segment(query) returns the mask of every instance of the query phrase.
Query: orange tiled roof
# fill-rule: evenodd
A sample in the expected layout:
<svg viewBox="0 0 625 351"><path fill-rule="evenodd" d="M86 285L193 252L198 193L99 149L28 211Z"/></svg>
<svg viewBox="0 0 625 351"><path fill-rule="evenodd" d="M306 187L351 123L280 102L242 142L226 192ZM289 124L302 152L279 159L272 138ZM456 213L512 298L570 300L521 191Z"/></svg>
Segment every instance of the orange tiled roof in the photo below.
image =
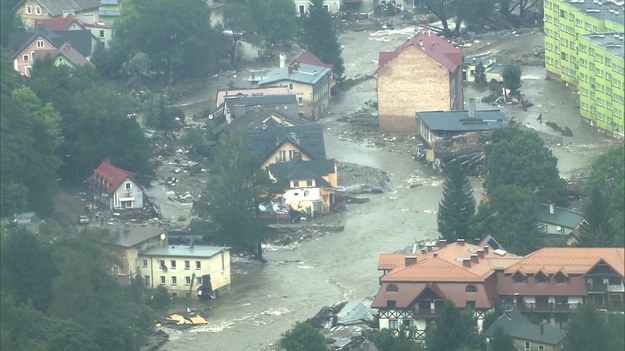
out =
<svg viewBox="0 0 625 351"><path fill-rule="evenodd" d="M560 271L564 271L568 274L585 274L593 268L602 260L613 268L621 277L625 277L625 248L568 248L547 247L531 253L515 264L508 267L504 272L512 274L519 270L526 274L534 274L541 270L546 274L554 274Z"/></svg>

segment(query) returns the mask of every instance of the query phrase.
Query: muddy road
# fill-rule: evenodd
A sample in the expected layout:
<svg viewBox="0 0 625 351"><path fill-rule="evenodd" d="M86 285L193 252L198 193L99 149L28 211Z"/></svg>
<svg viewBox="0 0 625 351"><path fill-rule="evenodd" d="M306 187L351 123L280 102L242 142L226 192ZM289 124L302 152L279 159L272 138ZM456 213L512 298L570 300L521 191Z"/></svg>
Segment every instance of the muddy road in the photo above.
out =
<svg viewBox="0 0 625 351"><path fill-rule="evenodd" d="M341 37L348 78L366 78L333 101L330 115L318 121L323 125L328 157L381 169L389 173L388 193L367 195L370 201L363 204L348 204L346 212L314 221L343 224L346 229L313 240L281 247L265 246L266 264L234 260L231 289L209 303L208 325L182 332L172 331L168 342L161 350L265 350L296 322L310 318L322 307L343 300L361 299L376 292L378 275L376 268L379 253L397 251L418 240L427 240L437 238L436 213L442 190L443 179L412 159L409 152L415 146L408 137L379 136L343 119L376 99L374 79L365 79L376 70L378 52L392 50L414 34L414 26L394 31L346 32ZM569 177L588 165L612 144L580 121L579 113L575 110L575 96L557 83L545 80L544 70L539 67L524 67L523 93L536 105L525 112L515 105L503 106L504 111L525 125L542 133L556 156L560 159L559 166L563 177ZM543 44L540 33L513 36L515 45L502 34L483 40L489 44L470 46L471 53L486 51L502 53L511 57ZM210 105L218 84L234 80L241 85L249 72L240 71L235 78L232 73L216 77L204 85L202 91L189 98L189 106ZM576 136L570 138L561 137L544 124L548 120L570 127ZM164 217L174 217L189 210L183 206L162 206ZM468 88L465 98L478 97L483 93ZM480 190L482 179L472 179L476 197ZM536 122L536 116L543 114L543 124ZM167 202L167 196L155 196ZM506 44L498 45L494 39Z"/></svg>

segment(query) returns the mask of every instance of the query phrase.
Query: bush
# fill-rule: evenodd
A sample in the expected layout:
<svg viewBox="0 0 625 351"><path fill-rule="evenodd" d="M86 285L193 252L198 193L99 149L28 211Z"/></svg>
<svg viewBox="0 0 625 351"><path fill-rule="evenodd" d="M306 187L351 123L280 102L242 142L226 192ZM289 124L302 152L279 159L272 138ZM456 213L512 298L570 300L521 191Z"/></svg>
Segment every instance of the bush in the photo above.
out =
<svg viewBox="0 0 625 351"><path fill-rule="evenodd" d="M165 287L159 286L153 290L150 299L149 304L152 308L157 309L163 309L170 305L172 300L167 291Z"/></svg>

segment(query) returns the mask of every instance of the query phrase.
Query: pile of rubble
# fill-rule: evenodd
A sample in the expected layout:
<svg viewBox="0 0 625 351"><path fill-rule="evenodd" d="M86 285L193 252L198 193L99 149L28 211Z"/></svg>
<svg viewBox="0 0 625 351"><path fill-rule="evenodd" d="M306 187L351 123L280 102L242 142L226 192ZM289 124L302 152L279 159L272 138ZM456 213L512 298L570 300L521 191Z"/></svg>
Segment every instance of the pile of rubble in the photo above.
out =
<svg viewBox="0 0 625 351"><path fill-rule="evenodd" d="M351 188L359 186L366 185L385 188L390 181L389 174L385 171L380 169L352 163L344 162L337 162L338 174L338 184L345 188Z"/></svg>

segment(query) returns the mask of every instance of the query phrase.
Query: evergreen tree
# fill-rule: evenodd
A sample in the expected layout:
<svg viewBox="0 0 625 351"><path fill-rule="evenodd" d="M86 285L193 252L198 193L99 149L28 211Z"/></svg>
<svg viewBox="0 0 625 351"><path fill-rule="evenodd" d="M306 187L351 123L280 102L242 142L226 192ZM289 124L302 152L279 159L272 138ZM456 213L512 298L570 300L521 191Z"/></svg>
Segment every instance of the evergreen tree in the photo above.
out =
<svg viewBox="0 0 625 351"><path fill-rule="evenodd" d="M325 63L334 65L333 71L338 77L342 77L344 72L344 62L341 56L341 48L331 15L323 6L323 0L312 0L309 8L309 12L303 23L304 35L304 42L309 50Z"/></svg>
<svg viewBox="0 0 625 351"><path fill-rule="evenodd" d="M588 247L610 247L614 242L614 236L609 225L609 220L608 203L599 189L596 187L591 190L590 200L585 209L586 222L582 223L579 241L579 246Z"/></svg>
<svg viewBox="0 0 625 351"><path fill-rule="evenodd" d="M483 341L478 332L476 319L470 309L457 309L452 302L447 302L443 308L440 315L427 330L426 335L426 343L428 351L457 351L465 349L482 349Z"/></svg>
<svg viewBox="0 0 625 351"><path fill-rule="evenodd" d="M582 304L568 326L567 334L564 340L564 349L568 351L580 351L584 350L604 351L608 351L608 343L609 337L604 316L600 314L596 311L596 307L588 304ZM620 337L622 338L622 333Z"/></svg>
<svg viewBox="0 0 625 351"><path fill-rule="evenodd" d="M438 229L442 237L451 242L459 238L466 239L467 233L467 229L475 212L475 200L473 194L471 185L468 178L459 166L454 164L450 166L446 180L443 187L443 197L440 203L437 217Z"/></svg>

